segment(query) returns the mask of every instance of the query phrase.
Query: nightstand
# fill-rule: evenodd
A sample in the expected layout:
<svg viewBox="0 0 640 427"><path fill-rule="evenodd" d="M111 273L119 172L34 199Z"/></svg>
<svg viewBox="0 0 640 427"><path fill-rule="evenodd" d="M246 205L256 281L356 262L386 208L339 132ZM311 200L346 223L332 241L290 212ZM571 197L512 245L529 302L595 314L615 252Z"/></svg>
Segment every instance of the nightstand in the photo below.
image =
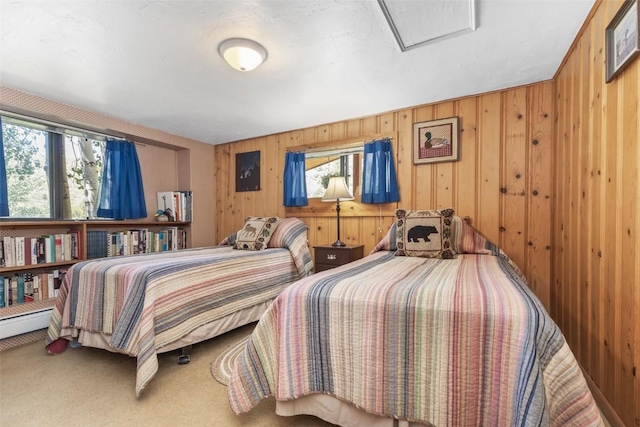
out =
<svg viewBox="0 0 640 427"><path fill-rule="evenodd" d="M338 247L329 245L325 245L323 246L314 246L315 254L315 273L319 272L337 267L362 258L363 256L364 245Z"/></svg>

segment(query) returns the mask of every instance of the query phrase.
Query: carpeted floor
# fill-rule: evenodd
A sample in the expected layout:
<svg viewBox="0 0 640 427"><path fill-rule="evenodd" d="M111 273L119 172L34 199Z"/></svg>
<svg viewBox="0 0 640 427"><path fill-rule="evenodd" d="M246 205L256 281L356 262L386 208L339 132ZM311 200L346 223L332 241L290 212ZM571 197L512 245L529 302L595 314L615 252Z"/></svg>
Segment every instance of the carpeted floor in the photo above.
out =
<svg viewBox="0 0 640 427"><path fill-rule="evenodd" d="M275 403L273 399L264 400L248 414L237 416L229 409L226 387L218 383L211 374L211 364L218 354L251 332L255 324L251 324L192 347L190 364L177 365L177 351L163 354L159 357L159 371L143 392L140 398L135 398L135 359L128 356L90 348L69 349L59 356L46 355L43 342L27 344L0 352L0 426L218 426L223 427L244 426L259 427L292 426L301 427L330 426L332 425L312 416L282 417L275 415Z"/></svg>

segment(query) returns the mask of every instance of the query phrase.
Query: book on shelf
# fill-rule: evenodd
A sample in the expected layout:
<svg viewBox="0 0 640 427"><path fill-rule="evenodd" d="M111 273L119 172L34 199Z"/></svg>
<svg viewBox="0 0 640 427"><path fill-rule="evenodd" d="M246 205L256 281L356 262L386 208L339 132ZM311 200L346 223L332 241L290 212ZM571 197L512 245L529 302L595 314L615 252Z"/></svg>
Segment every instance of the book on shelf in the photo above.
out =
<svg viewBox="0 0 640 427"><path fill-rule="evenodd" d="M38 263L39 246L38 245L38 238L29 238L29 243L28 247L29 257L31 265L34 265ZM27 251L27 249L24 250Z"/></svg>
<svg viewBox="0 0 640 427"><path fill-rule="evenodd" d="M5 259L5 265L6 267L10 267L15 266L13 259L12 252L12 247L14 247L15 243L15 239L9 236L4 236L3 239L3 247Z"/></svg>
<svg viewBox="0 0 640 427"><path fill-rule="evenodd" d="M6 306L5 284L5 277L0 275L0 308L2 308Z"/></svg>
<svg viewBox="0 0 640 427"><path fill-rule="evenodd" d="M45 250L45 238L40 236L37 240L38 248L37 258L37 262L38 264L47 262L46 261Z"/></svg>
<svg viewBox="0 0 640 427"><path fill-rule="evenodd" d="M69 261L73 259L72 246L72 235L70 234L63 234L62 237L62 246L63 260L65 261Z"/></svg>
<svg viewBox="0 0 640 427"><path fill-rule="evenodd" d="M10 277L4 277L4 288L5 306L9 306L11 303L11 288Z"/></svg>
<svg viewBox="0 0 640 427"><path fill-rule="evenodd" d="M63 239L61 234L55 234L52 236L54 240L54 260L57 261L63 261L64 259L64 252Z"/></svg>
<svg viewBox="0 0 640 427"><path fill-rule="evenodd" d="M18 236L14 238L15 250L15 266L25 266L25 238L22 236Z"/></svg>
<svg viewBox="0 0 640 427"><path fill-rule="evenodd" d="M24 265L31 265L31 255L30 238L25 238L24 243Z"/></svg>
<svg viewBox="0 0 640 427"><path fill-rule="evenodd" d="M48 273L40 273L38 276L38 285L40 297L40 299L45 300L49 298L48 283Z"/></svg>
<svg viewBox="0 0 640 427"><path fill-rule="evenodd" d="M25 280L24 275L20 274L16 276L17 286L17 304L21 304L25 302L24 295L25 297Z"/></svg>
<svg viewBox="0 0 640 427"><path fill-rule="evenodd" d="M38 274L34 275L33 273L24 273L24 302L31 302L39 300L38 285Z"/></svg>
<svg viewBox="0 0 640 427"><path fill-rule="evenodd" d="M96 258L100 258L108 256L108 232L103 230L87 230L86 234L87 236L86 242L87 248L87 258L90 259Z"/></svg>
<svg viewBox="0 0 640 427"><path fill-rule="evenodd" d="M57 270L53 270L52 277L53 275L53 296L56 297L58 296L61 282L62 278L61 280L60 270L56 269Z"/></svg>
<svg viewBox="0 0 640 427"><path fill-rule="evenodd" d="M9 301L9 305L17 304L18 298L18 289L17 276L14 276L10 278L10 286Z"/></svg>

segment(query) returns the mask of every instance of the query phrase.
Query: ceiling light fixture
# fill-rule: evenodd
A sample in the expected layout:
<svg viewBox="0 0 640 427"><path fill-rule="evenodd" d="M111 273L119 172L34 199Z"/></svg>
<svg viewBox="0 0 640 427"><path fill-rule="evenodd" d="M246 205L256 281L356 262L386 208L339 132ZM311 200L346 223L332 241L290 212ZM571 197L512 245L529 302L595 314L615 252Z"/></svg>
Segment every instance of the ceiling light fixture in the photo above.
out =
<svg viewBox="0 0 640 427"><path fill-rule="evenodd" d="M218 47L219 52L230 66L240 71L250 71L254 69L267 59L267 51L263 46L256 42L248 39L240 38L231 38L221 42Z"/></svg>

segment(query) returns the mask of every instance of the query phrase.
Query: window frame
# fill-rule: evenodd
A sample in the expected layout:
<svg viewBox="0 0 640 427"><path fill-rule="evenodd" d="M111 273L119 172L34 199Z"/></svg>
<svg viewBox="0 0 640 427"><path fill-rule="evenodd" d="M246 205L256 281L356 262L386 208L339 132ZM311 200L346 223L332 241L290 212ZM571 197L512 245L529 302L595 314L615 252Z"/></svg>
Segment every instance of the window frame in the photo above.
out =
<svg viewBox="0 0 640 427"><path fill-rule="evenodd" d="M4 221L72 221L87 218L64 218L64 190L61 180L52 178L66 171L62 171L63 165L63 147L66 135L102 141L108 138L121 139L127 139L121 136L109 135L96 131L63 124L58 122L25 115L20 113L0 109L0 114L3 124L6 123L36 130L46 132L46 151L48 171L49 195L49 217L28 217L14 216L0 217Z"/></svg>
<svg viewBox="0 0 640 427"><path fill-rule="evenodd" d="M389 138L393 141L398 141L397 132L388 132L384 133L373 134L363 137L356 137L287 147L285 151L300 152L311 152L315 154L324 152L337 154L342 150L346 150L361 146L368 142L385 138ZM386 216L393 216L397 207L397 202L375 205L373 204L361 203L361 192L359 186L352 201L340 201L341 209L340 213L341 217L348 216L356 216L360 217L385 215ZM335 217L335 203L322 202L320 198L308 198L308 205L299 207L285 207L285 214L288 218L290 216L303 217ZM361 176L362 171L360 167L361 161L359 160L354 166L354 171L353 175L361 182ZM397 152L397 146L395 148Z"/></svg>

